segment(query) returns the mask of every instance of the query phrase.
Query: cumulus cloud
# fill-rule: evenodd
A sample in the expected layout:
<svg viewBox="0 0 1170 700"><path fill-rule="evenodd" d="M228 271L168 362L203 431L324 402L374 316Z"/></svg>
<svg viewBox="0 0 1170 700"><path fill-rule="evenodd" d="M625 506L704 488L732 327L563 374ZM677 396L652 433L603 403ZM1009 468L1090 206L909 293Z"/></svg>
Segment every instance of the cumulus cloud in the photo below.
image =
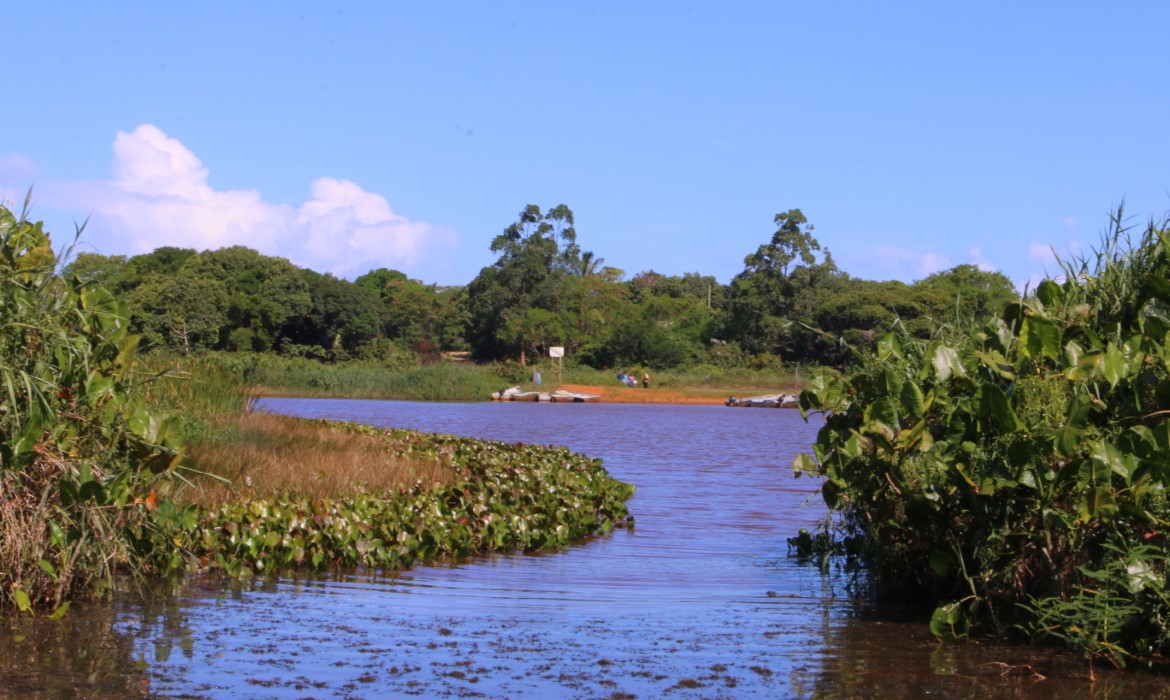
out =
<svg viewBox="0 0 1170 700"><path fill-rule="evenodd" d="M216 191L208 183L209 170L188 148L153 125L145 124L128 133L119 131L114 142L110 180L61 184L53 189L57 207L90 212L89 237L103 239L111 252L144 253L161 246L213 249L240 244L267 254L285 257L300 266L349 278L380 266L408 271L426 259L444 257L457 241L453 232L395 214L384 197L345 179L321 178L310 183L311 198L299 206L265 202L257 190Z"/></svg>
<svg viewBox="0 0 1170 700"><path fill-rule="evenodd" d="M919 279L953 267L947 256L929 251L923 252L890 247L873 247L865 251L865 257L870 265L875 265L885 270L885 274L902 279Z"/></svg>

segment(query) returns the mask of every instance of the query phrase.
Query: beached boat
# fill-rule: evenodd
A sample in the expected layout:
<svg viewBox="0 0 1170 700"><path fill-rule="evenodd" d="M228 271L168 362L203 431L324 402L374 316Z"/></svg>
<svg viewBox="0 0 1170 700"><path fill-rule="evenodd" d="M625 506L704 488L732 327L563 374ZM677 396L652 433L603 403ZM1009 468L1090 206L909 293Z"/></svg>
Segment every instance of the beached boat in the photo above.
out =
<svg viewBox="0 0 1170 700"><path fill-rule="evenodd" d="M725 401L725 405L736 407L770 407L774 408L789 407L796 407L799 403L799 397L795 395L785 394L770 394L760 396L737 398L739 397L731 396Z"/></svg>
<svg viewBox="0 0 1170 700"><path fill-rule="evenodd" d="M567 402L582 402L595 401L599 399L599 395L576 392L561 389L551 392L538 392L532 391L526 392L522 390L517 385L491 394L492 400L505 401Z"/></svg>

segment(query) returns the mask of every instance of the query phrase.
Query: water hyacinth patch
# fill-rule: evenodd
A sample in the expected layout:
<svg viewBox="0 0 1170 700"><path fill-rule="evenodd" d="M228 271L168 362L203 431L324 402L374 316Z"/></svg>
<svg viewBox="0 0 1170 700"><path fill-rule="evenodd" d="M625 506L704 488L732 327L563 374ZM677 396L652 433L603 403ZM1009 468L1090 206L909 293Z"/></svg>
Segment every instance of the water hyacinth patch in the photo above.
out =
<svg viewBox="0 0 1170 700"><path fill-rule="evenodd" d="M561 448L496 442L402 430L382 430L360 425L313 421L328 426L379 437L402 456L447 459L457 474L453 484L427 487L422 482L396 491L374 492L362 489L338 498L313 498L292 494L228 504L216 510L164 502L153 514L154 533L160 540L155 563L162 572L197 567L240 575L246 572L269 573L291 568L323 569L337 567L401 568L418 561L460 557L496 551L532 551L559 546L634 523L625 504L635 487L611 478L598 461Z"/></svg>

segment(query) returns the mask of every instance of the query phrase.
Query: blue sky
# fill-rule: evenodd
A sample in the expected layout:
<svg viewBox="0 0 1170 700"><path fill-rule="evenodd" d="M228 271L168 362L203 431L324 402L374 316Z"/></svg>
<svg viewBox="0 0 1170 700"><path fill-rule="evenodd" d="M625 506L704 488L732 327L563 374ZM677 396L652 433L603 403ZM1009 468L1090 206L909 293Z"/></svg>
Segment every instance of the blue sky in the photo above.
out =
<svg viewBox="0 0 1170 700"><path fill-rule="evenodd" d="M18 3L5 9L6 105L0 112L0 200L18 209L31 186L33 215L68 243L75 221L89 220L83 240L92 251L133 255L167 244L202 249L241 244L350 279L372 268L391 267L430 283L465 284L494 259L488 244L529 203L573 208L579 244L626 272L709 273L726 282L743 269L743 258L772 236L774 213L800 207L843 270L858 278L911 280L966 262L1002 271L1020 283L1055 270L1047 251L1086 250L1098 241L1111 209L1123 200L1136 225L1170 210L1170 67L1162 34L1170 24L1170 3L1152 2L840 2L619 3L479 2Z"/></svg>

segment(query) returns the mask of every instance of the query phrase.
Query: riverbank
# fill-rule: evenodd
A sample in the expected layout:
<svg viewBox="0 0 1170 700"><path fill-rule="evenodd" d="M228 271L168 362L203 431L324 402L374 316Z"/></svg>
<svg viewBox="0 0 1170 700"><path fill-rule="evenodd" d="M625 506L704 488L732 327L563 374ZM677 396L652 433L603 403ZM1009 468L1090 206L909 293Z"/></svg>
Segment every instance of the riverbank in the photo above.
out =
<svg viewBox="0 0 1170 700"><path fill-rule="evenodd" d="M699 405L712 405L723 404L731 393L725 389L711 389L688 387L650 388L619 386L604 386L577 384L548 385L547 390L551 392L560 389L575 392L599 395L599 401L609 403L632 404ZM762 394L770 391L765 389L758 392Z"/></svg>

